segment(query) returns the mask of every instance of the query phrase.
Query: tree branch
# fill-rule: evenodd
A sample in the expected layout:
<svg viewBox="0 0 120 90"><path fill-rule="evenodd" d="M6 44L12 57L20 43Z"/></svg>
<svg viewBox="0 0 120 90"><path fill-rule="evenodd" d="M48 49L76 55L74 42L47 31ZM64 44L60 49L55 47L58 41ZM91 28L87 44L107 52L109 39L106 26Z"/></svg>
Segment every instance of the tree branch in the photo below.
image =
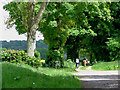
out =
<svg viewBox="0 0 120 90"><path fill-rule="evenodd" d="M39 24L40 21L45 10L50 1L51 0L47 0L47 2L42 2L44 3L40 6L42 7L40 8L38 13L36 17L35 18L35 23L34 21L32 25L35 24Z"/></svg>
<svg viewBox="0 0 120 90"><path fill-rule="evenodd" d="M27 26L27 21L25 19L25 15L23 15L22 11L18 4L18 2L15 2L18 8L19 9L22 16L22 21L23 19L22 24L25 25L25 29L29 28Z"/></svg>

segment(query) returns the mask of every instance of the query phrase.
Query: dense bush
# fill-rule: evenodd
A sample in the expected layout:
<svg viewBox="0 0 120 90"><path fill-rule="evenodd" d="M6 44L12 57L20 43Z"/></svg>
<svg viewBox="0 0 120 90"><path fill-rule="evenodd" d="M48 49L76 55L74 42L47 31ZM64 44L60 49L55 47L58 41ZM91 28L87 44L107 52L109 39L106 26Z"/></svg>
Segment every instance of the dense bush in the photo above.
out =
<svg viewBox="0 0 120 90"><path fill-rule="evenodd" d="M47 53L47 55L46 62L47 66L55 68L62 68L64 65L63 59L64 60L63 56L64 52L63 54L63 49L55 50L49 49Z"/></svg>
<svg viewBox="0 0 120 90"><path fill-rule="evenodd" d="M11 50L7 50L5 51L1 51L2 61L5 61L13 63L24 63L34 67L39 67L41 65L40 61L41 60L35 57L30 57L26 54L28 53L25 53L25 51Z"/></svg>
<svg viewBox="0 0 120 90"><path fill-rule="evenodd" d="M0 51L4 51L8 49L5 48L0 48Z"/></svg>
<svg viewBox="0 0 120 90"><path fill-rule="evenodd" d="M36 50L35 49L35 53L34 56L39 59L40 59L40 52Z"/></svg>
<svg viewBox="0 0 120 90"><path fill-rule="evenodd" d="M34 55L37 59L41 59L40 54L40 52L36 50L35 51ZM25 51L27 54L27 50L26 49L22 50Z"/></svg>
<svg viewBox="0 0 120 90"><path fill-rule="evenodd" d="M72 62L72 60L70 59L66 60L64 63L64 67L72 68L76 68L76 63Z"/></svg>
<svg viewBox="0 0 120 90"><path fill-rule="evenodd" d="M120 37L116 37L118 38L108 38L109 41L107 42L106 43L108 47L106 47L110 52L109 51L110 56L109 56L111 61L115 61L115 60L119 59L120 55L120 44L119 40L120 42Z"/></svg>

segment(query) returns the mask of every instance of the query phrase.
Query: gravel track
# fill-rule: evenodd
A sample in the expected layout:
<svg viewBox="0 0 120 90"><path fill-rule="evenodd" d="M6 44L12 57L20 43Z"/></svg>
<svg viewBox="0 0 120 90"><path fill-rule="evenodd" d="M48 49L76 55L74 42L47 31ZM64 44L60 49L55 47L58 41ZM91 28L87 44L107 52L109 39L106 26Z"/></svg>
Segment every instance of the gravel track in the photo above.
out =
<svg viewBox="0 0 120 90"><path fill-rule="evenodd" d="M80 70L79 68L75 70L79 71L76 73L74 73L72 74L78 76L81 80L82 83L83 81L83 88L99 88L106 89L104 88L109 89L111 88L112 90L112 88L117 89L119 89L120 90L120 78L119 79L118 76L119 76L120 77L120 75L118 75L118 72L119 71L99 71L91 70L91 67L88 67L87 70Z"/></svg>

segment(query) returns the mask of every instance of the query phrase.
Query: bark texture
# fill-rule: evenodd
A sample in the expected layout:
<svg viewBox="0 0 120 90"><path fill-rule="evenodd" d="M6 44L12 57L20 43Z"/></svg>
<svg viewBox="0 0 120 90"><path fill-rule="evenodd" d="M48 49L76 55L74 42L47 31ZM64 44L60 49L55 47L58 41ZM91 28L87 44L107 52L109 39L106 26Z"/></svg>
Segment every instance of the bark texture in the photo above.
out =
<svg viewBox="0 0 120 90"><path fill-rule="evenodd" d="M28 18L28 25L29 27L27 31L27 52L28 56L34 56L34 54L36 47L36 32L38 28L38 25L40 21L42 18L42 16L50 0L47 0L47 2L42 2L44 3L40 6L42 7L40 8L38 13L37 16L34 16L34 10L33 12L34 8L33 10L34 6L34 2L28 2L29 6L28 4L29 7L27 8L29 9L28 12L29 13L31 13L27 15L29 15Z"/></svg>

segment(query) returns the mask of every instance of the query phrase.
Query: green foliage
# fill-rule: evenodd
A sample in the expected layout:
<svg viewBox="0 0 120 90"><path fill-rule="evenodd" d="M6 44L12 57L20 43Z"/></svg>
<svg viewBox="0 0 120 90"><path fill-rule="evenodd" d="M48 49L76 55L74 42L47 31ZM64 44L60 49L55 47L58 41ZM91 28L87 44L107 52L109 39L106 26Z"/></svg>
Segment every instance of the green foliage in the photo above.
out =
<svg viewBox="0 0 120 90"><path fill-rule="evenodd" d="M19 34L23 34L27 32L28 29L30 29L31 24L33 21L33 17L37 15L39 10L41 6L41 2L35 2L35 4L34 8L31 9L32 6L30 5L33 3L27 2L29 3L25 2L11 2L3 6L3 10L4 9L7 11L9 11L10 19L8 19L7 23L6 21L8 28L9 28L13 26L13 25L17 26L15 27ZM34 9L34 13L33 11Z"/></svg>
<svg viewBox="0 0 120 90"><path fill-rule="evenodd" d="M77 36L80 32L78 30L74 29L68 29L69 35L70 37L70 35L75 36Z"/></svg>
<svg viewBox="0 0 120 90"><path fill-rule="evenodd" d="M120 17L119 13L120 9L120 2L115 2L117 3L114 2L110 4L111 13L112 17L112 22L110 23L111 27L110 25L110 30L111 36L107 38L107 43L106 41L107 46L106 49L109 50L110 58L111 62L112 61L116 60L120 58L119 55L120 57L120 29L119 31L120 28L118 27L120 23Z"/></svg>
<svg viewBox="0 0 120 90"><path fill-rule="evenodd" d="M79 48L80 48L79 51L81 48L86 49L87 49L90 58L89 58L91 63L95 61L95 59L99 61L100 60L108 60L109 58L109 54L107 49L103 48L105 45L106 47L105 42L107 39L106 37L108 37L106 33L109 33L110 29L109 31L109 25L108 27L106 22L109 22L111 18L110 13L109 5L107 3L95 2L97 3L89 2L91 3L86 2L84 3L78 3L78 5L80 6L76 7L76 10L80 9L78 8L85 8L83 9L82 10L78 12L76 11L76 12L77 14L81 12L83 14L79 16L81 17L77 17L78 20L76 21L80 22L81 19L82 21L81 23L78 23L78 26L82 27L80 29L81 31L80 36L81 34L80 38L81 42L80 44L81 44ZM85 5L82 7L81 6L81 5ZM106 53L106 56L103 54ZM103 37L105 38L100 38ZM102 48L102 51L101 49Z"/></svg>
<svg viewBox="0 0 120 90"><path fill-rule="evenodd" d="M46 53L47 55L48 48L39 48L38 50L40 53L41 59L46 59Z"/></svg>
<svg viewBox="0 0 120 90"><path fill-rule="evenodd" d="M72 60L70 59L66 60L64 63L64 67L75 69L76 67L76 63L72 62Z"/></svg>
<svg viewBox="0 0 120 90"><path fill-rule="evenodd" d="M4 51L8 49L5 48L0 48L0 51Z"/></svg>
<svg viewBox="0 0 120 90"><path fill-rule="evenodd" d="M25 50L27 54L27 49L26 51L27 47L27 41L23 40L24 41L14 40L16 41L11 41L9 42L5 41L1 41L2 43L2 48L10 49L21 50ZM47 49L48 51L48 46L46 45L47 44L42 41L44 40L38 40L40 41L36 41L36 50L40 52L40 55L41 59L46 59Z"/></svg>
<svg viewBox="0 0 120 90"><path fill-rule="evenodd" d="M72 3L68 2L53 2L48 5L48 6L44 14L42 19L39 24L39 28L38 30L42 32L44 37L44 40L49 46L46 59L46 63L51 67L60 68L58 67L63 67L64 63L63 62L63 51L66 50L67 52L67 58L72 60L74 63L76 58L80 58L81 54L80 50L84 49L86 50L84 54L88 57L91 63L92 64L93 64L97 61L113 61L119 58L120 50L120 27L119 29L120 21L120 17L119 13L120 9L120 2L107 2L109 3L103 2L76 2ZM17 3L11 2L11 3L4 6L4 9L9 11L10 17L9 24L12 25L11 22L15 20L13 24L17 25L16 30L20 31L19 34L27 32L25 30L25 28L27 28L26 24L23 24L27 17L28 18L29 18L26 12L27 3L18 3L18 6L22 7L21 10L23 10L23 16L20 10L17 6ZM35 14L36 16L41 5L41 3L36 3L35 8ZM15 13L18 13L18 19L15 14ZM31 19L32 18L28 19L31 20ZM11 7L13 8L8 8Z"/></svg>
<svg viewBox="0 0 120 90"><path fill-rule="evenodd" d="M110 70L118 70L118 60L110 62L100 62L92 66L92 69L95 70L107 71Z"/></svg>
<svg viewBox="0 0 120 90"><path fill-rule="evenodd" d="M36 50L35 49L34 57L40 60L41 59L40 56L40 52ZM25 51L27 54L27 50L26 49L22 50Z"/></svg>
<svg viewBox="0 0 120 90"><path fill-rule="evenodd" d="M34 2L36 1L32 2L11 2L3 6L3 10L4 9L7 11L9 11L9 16L10 16L8 20L9 21L5 23L9 25L7 26L13 27L11 26L15 25L15 27L19 34L22 34L27 33L27 54L30 56L34 56L34 52L36 51L34 51L36 48L36 32L38 29L38 23L39 25L41 18L42 20L42 16L49 2L50 1L48 0L48 2L42 2L42 4L41 6L41 2Z"/></svg>
<svg viewBox="0 0 120 90"><path fill-rule="evenodd" d="M52 50L48 49L50 50L47 52L48 57L47 55L47 61L46 61L48 65L48 66L56 68L64 67L62 66L60 65L63 65L63 60L62 62L63 58L63 52L62 54L63 50L62 51L58 50Z"/></svg>
<svg viewBox="0 0 120 90"><path fill-rule="evenodd" d="M109 54L110 52L110 57L111 61L113 61L119 58L120 52L120 42L119 38L107 38L110 40L106 42L108 47L105 47L109 50L110 50Z"/></svg>
<svg viewBox="0 0 120 90"><path fill-rule="evenodd" d="M17 65L19 64L13 64L5 62L1 64L0 65L2 65L2 88L80 88L82 87L82 83L74 76L73 78L73 75L69 74L65 71L60 69L46 68L41 68L37 69L32 67L28 65L23 64Z"/></svg>
<svg viewBox="0 0 120 90"><path fill-rule="evenodd" d="M7 51L2 51L1 53L1 57L2 61L5 61L13 63L24 63L34 67L38 67L41 66L40 59L34 57L30 57L27 55L28 54L23 51L13 50L5 50Z"/></svg>
<svg viewBox="0 0 120 90"><path fill-rule="evenodd" d="M96 61L112 61L117 59L118 57L119 59L120 49L119 44L120 38L119 40L120 34L119 27L118 27L120 23L119 13L120 7L119 9L120 3L118 2L107 3L99 2L78 2L80 3L75 3L74 11L75 13L74 20L76 25L75 28L76 28L74 32L76 32L77 29L78 31L78 33L71 33L71 31L70 30L70 35L67 39L65 46L67 50L67 58L71 58L74 62L76 57L80 58L80 50L82 49L86 49L85 56L88 52L89 54L88 58L93 65L95 62ZM75 43L77 42L78 44Z"/></svg>
<svg viewBox="0 0 120 90"><path fill-rule="evenodd" d="M88 66L84 67L84 66L79 69L83 70L87 70Z"/></svg>
<svg viewBox="0 0 120 90"><path fill-rule="evenodd" d="M45 12L44 19L40 22L39 29L43 34L44 38L44 40L49 46L47 54L46 62L50 67L54 67L58 68L59 67L63 67L63 59L64 61L63 57L64 53L63 55L63 47L67 39L68 34L68 30L66 22L68 22L68 19L69 21L71 17L70 13L72 13L73 9L74 6L70 3L65 2L63 3L57 2L59 3L54 2L49 4L47 10Z"/></svg>
<svg viewBox="0 0 120 90"><path fill-rule="evenodd" d="M26 33L26 28L27 28L25 23L27 23L25 20L28 16L26 12L27 12L26 9L27 3L22 2L18 4L14 2L11 2L7 4L2 8L5 9L7 11L9 11L10 17L11 18L7 21L8 27L8 28L13 26L15 24L16 25L16 29L20 35L21 34ZM24 25L23 23L24 21ZM22 17L23 16L25 17Z"/></svg>
<svg viewBox="0 0 120 90"><path fill-rule="evenodd" d="M35 51L35 55L34 56L38 59L40 60L40 52L36 50Z"/></svg>

